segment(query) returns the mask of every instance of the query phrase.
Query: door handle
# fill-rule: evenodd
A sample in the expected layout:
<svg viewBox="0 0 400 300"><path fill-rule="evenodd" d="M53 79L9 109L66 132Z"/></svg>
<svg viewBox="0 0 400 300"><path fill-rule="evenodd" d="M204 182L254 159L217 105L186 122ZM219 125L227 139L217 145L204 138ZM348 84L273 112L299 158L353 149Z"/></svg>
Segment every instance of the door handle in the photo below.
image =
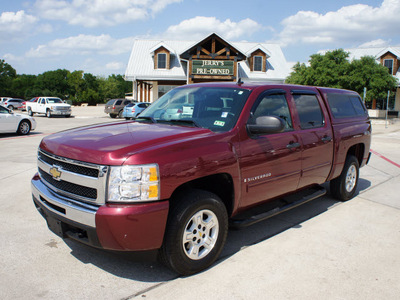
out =
<svg viewBox="0 0 400 300"><path fill-rule="evenodd" d="M288 149L292 149L300 147L300 143L290 142L291 143L287 144L286 148Z"/></svg>
<svg viewBox="0 0 400 300"><path fill-rule="evenodd" d="M332 137L331 137L327 135L324 136L324 138L323 136L321 140L324 142L328 142L332 140Z"/></svg>

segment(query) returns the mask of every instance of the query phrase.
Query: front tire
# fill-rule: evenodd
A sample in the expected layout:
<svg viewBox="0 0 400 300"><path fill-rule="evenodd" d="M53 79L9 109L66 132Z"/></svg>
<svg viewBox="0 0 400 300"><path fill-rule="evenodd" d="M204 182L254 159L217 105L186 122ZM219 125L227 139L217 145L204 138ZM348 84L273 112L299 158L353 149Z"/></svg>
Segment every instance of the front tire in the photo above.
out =
<svg viewBox="0 0 400 300"><path fill-rule="evenodd" d="M341 201L346 201L354 197L357 187L359 176L359 163L356 157L352 155L348 155L346 159L345 164L342 171L340 176L334 179L330 183L330 190L332 195L337 199Z"/></svg>
<svg viewBox="0 0 400 300"><path fill-rule="evenodd" d="M163 263L176 272L182 275L190 275L198 272L212 265L221 253L226 240L228 229L228 218L226 208L219 197L212 193L201 190L193 190L181 194L173 200L174 204L170 211L163 245L160 251L160 257Z"/></svg>
<svg viewBox="0 0 400 300"><path fill-rule="evenodd" d="M31 125L28 121L24 120L22 121L21 121L18 127L17 133L21 135L25 135L29 134L29 133L31 129Z"/></svg>
<svg viewBox="0 0 400 300"><path fill-rule="evenodd" d="M51 118L51 111L48 109L46 112L46 116L49 118Z"/></svg>

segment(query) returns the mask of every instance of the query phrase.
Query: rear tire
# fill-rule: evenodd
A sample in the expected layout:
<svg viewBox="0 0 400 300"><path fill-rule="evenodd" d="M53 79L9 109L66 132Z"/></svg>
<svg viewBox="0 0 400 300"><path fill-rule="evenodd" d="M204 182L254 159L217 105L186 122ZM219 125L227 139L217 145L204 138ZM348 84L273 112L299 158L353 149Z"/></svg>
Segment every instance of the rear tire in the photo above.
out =
<svg viewBox="0 0 400 300"><path fill-rule="evenodd" d="M342 171L340 176L334 179L330 183L330 190L333 197L341 201L346 201L354 197L355 193L356 193L359 176L359 163L356 157L352 155L348 155L346 159L345 164Z"/></svg>
<svg viewBox="0 0 400 300"><path fill-rule="evenodd" d="M115 114L111 114L110 112L110 117L112 118L116 118L118 116Z"/></svg>
<svg viewBox="0 0 400 300"><path fill-rule="evenodd" d="M160 258L163 263L176 272L182 275L190 275L198 272L212 265L221 253L226 240L228 229L228 218L226 208L219 197L212 193L202 190L192 190L181 194L173 200L173 206L170 211L163 245L160 251Z"/></svg>
<svg viewBox="0 0 400 300"><path fill-rule="evenodd" d="M31 109L28 109L28 114L29 116L33 116L33 113Z"/></svg>

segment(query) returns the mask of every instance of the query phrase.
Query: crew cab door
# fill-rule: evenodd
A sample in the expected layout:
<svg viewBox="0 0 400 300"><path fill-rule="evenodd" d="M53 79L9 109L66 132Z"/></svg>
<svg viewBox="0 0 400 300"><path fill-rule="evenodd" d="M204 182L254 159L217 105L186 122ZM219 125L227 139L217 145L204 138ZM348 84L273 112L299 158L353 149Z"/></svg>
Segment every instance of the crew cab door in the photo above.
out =
<svg viewBox="0 0 400 300"><path fill-rule="evenodd" d="M301 143L300 138L293 127L292 115L287 100L288 93L284 90L278 89L268 90L260 94L252 108L248 123L255 122L256 118L262 116L276 116L286 121L284 132L267 134L253 135L248 132L247 137L241 140L239 161L241 170L242 198L241 206L244 207L296 190L299 181L301 170Z"/></svg>
<svg viewBox="0 0 400 300"><path fill-rule="evenodd" d="M321 184L325 182L331 170L333 159L333 150L334 145L332 128L327 110L319 94L313 90L292 90L291 92L297 113L295 117L295 128L300 137L302 148L301 166L302 172L300 179L298 188L300 188L314 184Z"/></svg>
<svg viewBox="0 0 400 300"><path fill-rule="evenodd" d="M37 112L40 113L46 113L46 99L44 98L40 98L37 103Z"/></svg>

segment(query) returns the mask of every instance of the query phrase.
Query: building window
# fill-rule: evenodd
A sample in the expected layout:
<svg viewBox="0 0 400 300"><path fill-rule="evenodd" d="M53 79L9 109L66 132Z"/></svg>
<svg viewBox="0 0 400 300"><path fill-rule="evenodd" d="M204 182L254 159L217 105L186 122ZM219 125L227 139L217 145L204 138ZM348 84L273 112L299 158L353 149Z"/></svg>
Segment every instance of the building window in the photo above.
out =
<svg viewBox="0 0 400 300"><path fill-rule="evenodd" d="M263 57L261 56L254 56L254 60L253 71L260 71L260 72L262 71Z"/></svg>
<svg viewBox="0 0 400 300"><path fill-rule="evenodd" d="M167 63L167 55L164 53L161 53L157 54L157 68L160 69L166 69Z"/></svg>
<svg viewBox="0 0 400 300"><path fill-rule="evenodd" d="M159 98L174 88L178 86L168 85L158 85L158 98Z"/></svg>
<svg viewBox="0 0 400 300"><path fill-rule="evenodd" d="M385 59L384 62L384 66L388 68L390 74L393 75L393 59Z"/></svg>

